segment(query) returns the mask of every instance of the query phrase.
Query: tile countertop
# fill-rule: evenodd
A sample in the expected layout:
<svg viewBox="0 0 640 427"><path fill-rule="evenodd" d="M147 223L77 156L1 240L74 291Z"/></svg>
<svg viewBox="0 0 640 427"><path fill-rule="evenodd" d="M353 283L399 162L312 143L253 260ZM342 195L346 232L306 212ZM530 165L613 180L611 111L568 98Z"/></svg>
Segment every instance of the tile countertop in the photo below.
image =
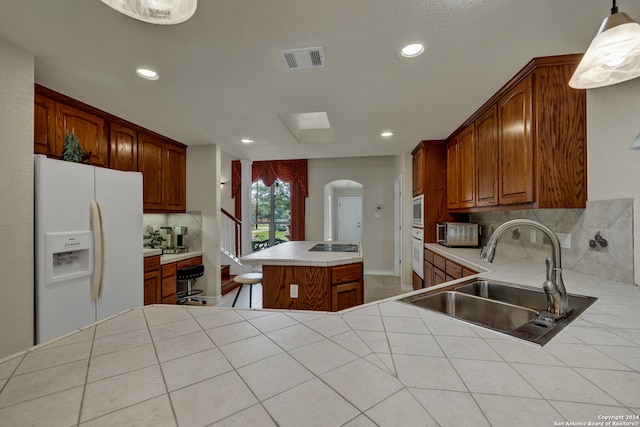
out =
<svg viewBox="0 0 640 427"><path fill-rule="evenodd" d="M564 279L569 292L597 296L599 300L542 348L390 299L359 306L338 313L167 306L151 306L130 310L54 341L30 349L0 361L0 419L3 425L125 426L130 425L179 426L419 426L537 426L582 425L613 420L621 425L638 425L640 413L640 287L619 283L565 270ZM543 281L544 264L498 254L493 265L480 262L478 250L434 248L472 266L492 269L480 275L537 286Z"/></svg>
<svg viewBox="0 0 640 427"><path fill-rule="evenodd" d="M196 257L201 255L204 253L201 251L193 251L185 252L177 254L167 254L163 255L161 249L154 249L144 248L144 257L159 255L161 255L160 264L162 265L183 260L186 259Z"/></svg>
<svg viewBox="0 0 640 427"><path fill-rule="evenodd" d="M311 248L320 243L331 244L349 243L347 242L327 241L323 242L319 241L288 241L248 255L241 258L242 264L255 265L278 265L317 266L322 267L349 264L363 261L363 258L361 245L358 246L359 252L330 252L310 251Z"/></svg>

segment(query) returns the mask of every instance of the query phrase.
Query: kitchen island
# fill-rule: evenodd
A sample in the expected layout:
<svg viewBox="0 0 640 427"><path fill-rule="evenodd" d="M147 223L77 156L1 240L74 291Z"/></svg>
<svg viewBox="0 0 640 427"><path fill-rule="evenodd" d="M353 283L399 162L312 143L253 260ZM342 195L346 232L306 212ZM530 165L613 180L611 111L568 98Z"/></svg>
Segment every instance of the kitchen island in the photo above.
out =
<svg viewBox="0 0 640 427"><path fill-rule="evenodd" d="M243 264L262 266L263 308L327 311L337 311L362 304L364 300L363 261L360 244L333 242L289 241L240 258Z"/></svg>
<svg viewBox="0 0 640 427"><path fill-rule="evenodd" d="M564 270L566 291L600 298L577 319L542 347L402 303L397 296L336 313L156 305L130 310L50 342L0 360L0 425L124 426L133 425L174 426L372 426L540 426L583 425L614 420L621 425L638 425L640 410L640 287ZM478 249L449 249L435 245L429 248L480 272L479 276L539 287L544 279L545 264L500 254L492 265L480 261Z"/></svg>

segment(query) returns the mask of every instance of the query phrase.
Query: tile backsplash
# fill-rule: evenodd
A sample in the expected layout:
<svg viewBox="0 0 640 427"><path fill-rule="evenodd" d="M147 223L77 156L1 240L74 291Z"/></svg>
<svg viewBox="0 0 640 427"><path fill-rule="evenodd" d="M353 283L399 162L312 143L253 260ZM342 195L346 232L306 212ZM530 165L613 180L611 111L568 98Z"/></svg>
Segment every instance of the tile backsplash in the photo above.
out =
<svg viewBox="0 0 640 427"><path fill-rule="evenodd" d="M172 227L177 226L184 226L188 227L187 235L184 236L184 241L191 251L202 251L202 220L200 211L189 211L183 214L143 214L143 229L145 233L152 230L153 226L168 226Z"/></svg>
<svg viewBox="0 0 640 427"><path fill-rule="evenodd" d="M470 221L482 224L482 245L484 245L495 228L506 221L519 218L525 218L541 222L557 233L569 233L571 248L562 248L562 263L564 268L630 284L634 283L633 260L633 199L588 201L586 209L555 209L521 210L476 213L470 214ZM518 232L513 233L515 229L507 230L499 240L497 248L497 257L501 252L514 254L525 258L543 261L550 256L550 247L542 233L538 232L535 243L530 242L530 227L518 227ZM590 247L590 240L594 240L597 232L607 241L606 248L597 243L595 250Z"/></svg>

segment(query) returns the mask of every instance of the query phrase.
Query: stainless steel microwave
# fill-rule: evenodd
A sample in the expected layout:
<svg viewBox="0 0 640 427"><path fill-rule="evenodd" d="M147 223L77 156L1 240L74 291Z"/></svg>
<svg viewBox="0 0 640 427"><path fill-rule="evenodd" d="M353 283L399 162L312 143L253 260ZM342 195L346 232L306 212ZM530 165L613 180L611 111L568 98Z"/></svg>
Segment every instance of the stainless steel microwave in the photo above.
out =
<svg viewBox="0 0 640 427"><path fill-rule="evenodd" d="M440 222L436 224L436 233L437 243L449 247L477 247L479 244L480 228L477 223Z"/></svg>

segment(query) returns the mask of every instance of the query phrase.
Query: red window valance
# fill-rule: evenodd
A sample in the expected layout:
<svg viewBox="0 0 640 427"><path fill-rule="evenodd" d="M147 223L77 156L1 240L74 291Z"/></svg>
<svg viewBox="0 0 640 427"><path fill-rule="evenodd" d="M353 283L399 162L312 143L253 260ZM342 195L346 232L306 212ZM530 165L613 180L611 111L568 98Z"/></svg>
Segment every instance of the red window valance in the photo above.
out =
<svg viewBox="0 0 640 427"><path fill-rule="evenodd" d="M305 198L308 197L307 174L307 159L290 160L253 161L252 166L252 183L261 179L265 185L270 186L278 179L291 184L291 240L304 240ZM241 220L241 197L237 197L241 187L241 162L235 159L232 163L232 185L231 194L235 201L235 213L237 218Z"/></svg>

